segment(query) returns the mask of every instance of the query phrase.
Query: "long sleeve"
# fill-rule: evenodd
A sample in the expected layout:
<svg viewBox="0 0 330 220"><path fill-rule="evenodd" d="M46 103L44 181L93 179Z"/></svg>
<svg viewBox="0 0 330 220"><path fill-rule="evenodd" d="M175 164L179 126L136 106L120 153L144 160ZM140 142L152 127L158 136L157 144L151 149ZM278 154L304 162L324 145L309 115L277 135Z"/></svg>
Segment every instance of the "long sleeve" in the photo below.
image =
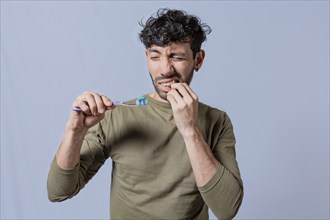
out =
<svg viewBox="0 0 330 220"><path fill-rule="evenodd" d="M205 202L215 215L220 219L232 219L236 214L241 204L243 197L243 183L240 176L240 173L236 159L235 146L235 139L232 125L229 117L225 115L222 122L218 139L212 151L214 155L219 161L219 167L216 173L210 181L205 185L199 188L199 190Z"/></svg>
<svg viewBox="0 0 330 220"><path fill-rule="evenodd" d="M51 164L48 176L47 184L48 196L49 200L54 202L58 201L62 201L72 197L76 195L85 185L97 172L104 163L109 156L109 154L105 146L104 141L104 134L100 123L90 129L86 135L83 142L80 154L80 162L74 169L70 170L66 170L62 169L58 166L56 160L55 156Z"/></svg>
<svg viewBox="0 0 330 220"><path fill-rule="evenodd" d="M73 197L94 175L108 157L112 159L112 173L110 209L111 218L120 219L208 219L208 206L219 219L231 219L236 213L241 203L243 194L242 183L235 155L235 140L232 127L229 119L224 112L212 108L203 104L200 105L200 126L204 137L219 163L218 170L211 180L204 187L197 188L195 179L183 138L177 129L174 120L170 104L157 101L148 96L149 104L138 108L128 108L119 106L112 110L107 112L106 117L96 126L89 130L83 143L80 162L73 170L61 170L54 159L49 173L48 184L49 200L54 201L61 201Z"/></svg>

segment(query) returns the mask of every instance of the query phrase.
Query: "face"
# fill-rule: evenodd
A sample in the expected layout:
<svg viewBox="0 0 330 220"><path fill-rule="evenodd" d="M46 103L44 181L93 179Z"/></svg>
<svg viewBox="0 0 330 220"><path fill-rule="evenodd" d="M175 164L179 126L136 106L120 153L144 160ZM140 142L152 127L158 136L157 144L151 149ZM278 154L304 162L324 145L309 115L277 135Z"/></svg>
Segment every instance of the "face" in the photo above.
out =
<svg viewBox="0 0 330 220"><path fill-rule="evenodd" d="M204 57L204 51L202 50L196 54L195 58L193 58L193 53L190 47L189 43L172 43L167 46L162 47L154 45L146 49L147 64L148 68L155 90L151 95L151 96L160 101L167 102L167 94L171 89L171 83L186 83L189 85L192 80L194 71L196 68L200 68Z"/></svg>

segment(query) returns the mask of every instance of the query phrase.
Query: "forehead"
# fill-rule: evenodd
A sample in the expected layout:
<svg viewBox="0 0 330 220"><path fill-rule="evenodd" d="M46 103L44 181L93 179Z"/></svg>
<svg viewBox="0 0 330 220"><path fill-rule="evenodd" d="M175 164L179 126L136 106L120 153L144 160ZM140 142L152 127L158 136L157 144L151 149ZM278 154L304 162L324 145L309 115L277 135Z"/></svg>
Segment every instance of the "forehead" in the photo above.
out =
<svg viewBox="0 0 330 220"><path fill-rule="evenodd" d="M178 52L188 54L186 55L192 54L192 49L191 51L190 44L188 43L170 43L169 45L163 46L152 45L148 48L147 49L148 52L157 52L163 54L167 54L175 52Z"/></svg>

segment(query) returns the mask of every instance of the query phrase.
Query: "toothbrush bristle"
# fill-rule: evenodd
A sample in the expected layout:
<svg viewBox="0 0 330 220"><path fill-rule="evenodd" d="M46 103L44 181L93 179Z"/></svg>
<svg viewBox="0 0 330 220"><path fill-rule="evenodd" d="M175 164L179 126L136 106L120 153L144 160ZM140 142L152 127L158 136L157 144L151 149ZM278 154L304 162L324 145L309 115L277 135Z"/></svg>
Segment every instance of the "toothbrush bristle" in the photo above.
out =
<svg viewBox="0 0 330 220"><path fill-rule="evenodd" d="M140 98L139 96L136 100L136 105L141 106L149 104L148 103L148 99L146 97L142 96Z"/></svg>

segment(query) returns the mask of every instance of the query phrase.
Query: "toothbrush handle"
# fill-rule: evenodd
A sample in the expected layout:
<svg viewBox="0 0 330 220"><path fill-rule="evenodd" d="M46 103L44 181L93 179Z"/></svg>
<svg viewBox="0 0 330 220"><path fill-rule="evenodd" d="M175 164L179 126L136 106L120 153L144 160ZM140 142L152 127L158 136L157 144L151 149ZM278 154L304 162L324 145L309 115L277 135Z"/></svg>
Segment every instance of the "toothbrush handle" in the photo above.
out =
<svg viewBox="0 0 330 220"><path fill-rule="evenodd" d="M74 107L73 106L72 111L82 111L80 107ZM115 101L114 100L113 105L120 105L123 103L120 101Z"/></svg>
<svg viewBox="0 0 330 220"><path fill-rule="evenodd" d="M72 108L72 111L81 111L81 108L79 107L76 107Z"/></svg>
<svg viewBox="0 0 330 220"><path fill-rule="evenodd" d="M113 101L113 103L112 101L113 105L121 105L122 103L122 101Z"/></svg>

